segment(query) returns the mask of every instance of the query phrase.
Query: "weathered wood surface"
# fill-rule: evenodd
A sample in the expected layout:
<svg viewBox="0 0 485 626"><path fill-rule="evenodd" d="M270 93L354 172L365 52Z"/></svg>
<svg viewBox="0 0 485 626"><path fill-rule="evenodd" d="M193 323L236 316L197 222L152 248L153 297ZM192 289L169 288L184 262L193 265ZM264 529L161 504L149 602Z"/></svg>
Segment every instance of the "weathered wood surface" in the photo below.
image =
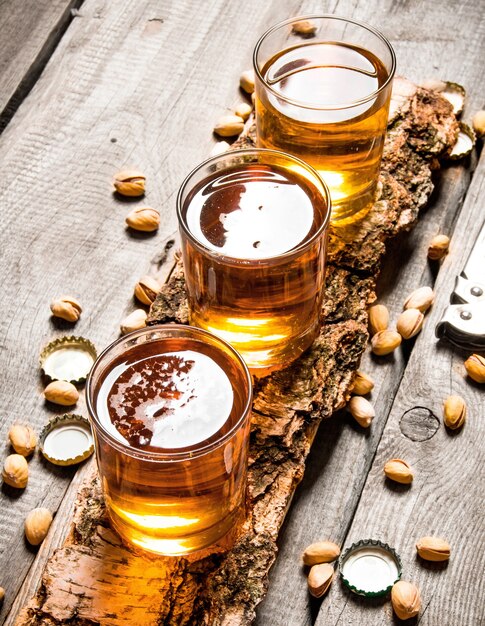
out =
<svg viewBox="0 0 485 626"><path fill-rule="evenodd" d="M11 420L26 418L39 427L52 411L43 407L28 383L37 379L36 350L59 329L49 326L47 305L54 287L68 291L75 275L75 291L88 305L89 317L83 317L78 330L94 338L101 347L116 336L116 322L122 317L134 280L147 269L147 259L152 258L152 272L158 271L159 253L175 229L174 214L168 210L159 237L137 241L116 231L126 209L110 199L107 181L120 164L151 164L158 177L152 176L147 203L172 207L174 194L185 173L208 153L207 140L216 112L234 101L239 70L249 66L253 32L255 36L283 15L301 13L300 2L258 2L250 0L243 7L233 2L194 7L187 3L118 3L114 9L103 2L86 2L79 20L75 19L35 89L12 121L8 140L2 140L2 190L10 189L4 204L17 219L16 228L6 228L1 250L8 252L1 264L5 294L2 302L3 350L1 358L5 377L1 400L2 437ZM364 478L342 461L345 456L358 460L364 449L369 464L380 436L365 437L347 421L333 419L324 424L311 456L308 480L303 483L280 544L281 554L271 579L269 599L262 608L261 624L303 623L318 611L318 606L308 603L302 575L295 565L300 549L322 532L325 537L350 522ZM397 50L400 72L416 80L437 76L461 81L470 93L469 113L485 104L480 61L483 56L484 16L473 3L381 2L358 3L342 1L329 9L382 26ZM20 499L1 492L0 521L2 536L0 559L1 585L8 588L2 619L34 556L23 543L21 524L26 510L44 502L55 511L72 474L56 472L36 460L32 466L36 479ZM449 233L454 220L453 200L462 197L467 180L460 166L449 170L434 204L418 228L419 236L403 237L386 267L388 278L383 296L397 310L403 292L435 276L422 261L428 237L442 229ZM382 367L370 362L385 383L374 396L381 409L380 428L407 357L407 351ZM49 540L59 544L69 520L68 509L74 489L67 492ZM29 597L48 552L43 545L24 587L24 597ZM35 271L21 258L29 245L37 258ZM55 248L62 234L70 231L72 242L59 253ZM304 611L291 610L295 596L302 592ZM303 3L304 11L321 10L321 6ZM222 48L232 62L219 63ZM18 219L16 207L29 207ZM15 608L8 619L11 624L16 614ZM396 258L400 268L395 282ZM140 36L145 26L150 36ZM171 117L159 113L170 109ZM115 146L107 142L118 137Z"/></svg>
<svg viewBox="0 0 485 626"><path fill-rule="evenodd" d="M65 546L48 563L39 594L18 620L18 625L63 624L75 615L92 622L120 624L143 620L175 624L250 624L254 618L256 605L265 593L267 572L275 557L277 535L295 488L303 475L304 464L320 420L345 404L348 387L366 344L366 305L374 299L374 278L379 269L385 241L413 224L432 189L430 164L449 150L456 138L457 126L449 104L438 96L402 80L396 82L396 91L406 93L393 113L386 144L380 197L365 220L350 230L333 230L330 237L324 309L326 323L311 350L288 369L261 380L255 385L249 475L250 516L240 539L229 553L193 563L184 559L151 559L130 554L107 527L98 480L92 478L80 496L73 531ZM151 310L150 323L165 321L187 322L182 273L180 264ZM158 594L145 598L145 586L154 579ZM105 582L108 578L114 580L107 590ZM421 137L433 137L432 142L424 142Z"/></svg>
<svg viewBox="0 0 485 626"><path fill-rule="evenodd" d="M357 510L345 539L347 545L363 537L380 538L396 548L403 560L403 578L414 581L421 589L423 609L418 623L424 625L479 625L485 623L485 590L481 573L485 572L485 555L483 549L485 505L483 495L484 468L483 457L485 397L483 387L469 380L462 363L471 352L458 350L446 342L437 342L434 329L449 301L455 278L462 270L475 240L484 223L483 202L485 191L485 160L482 156L457 223L450 250L435 283L436 300L428 315L424 329L417 338L397 394L393 400L389 418L361 496ZM391 606L379 602L368 604L337 586L320 608L316 626L331 624L391 623ZM448 564L430 564L416 557L415 543L421 536L433 535L445 537L452 545L452 556ZM466 425L459 431L451 432L442 425L443 400L452 393L465 398L469 411ZM416 474L411 487L391 485L385 478L382 469L389 458L401 458L409 462ZM416 411L417 424L408 419L407 411ZM428 410L434 416L428 421L423 418Z"/></svg>
<svg viewBox="0 0 485 626"><path fill-rule="evenodd" d="M1 35L0 58L0 131L8 122L21 102L37 79L56 46L72 17L71 11L76 10L82 0L24 0L20 2L9 0L0 0L0 31Z"/></svg>

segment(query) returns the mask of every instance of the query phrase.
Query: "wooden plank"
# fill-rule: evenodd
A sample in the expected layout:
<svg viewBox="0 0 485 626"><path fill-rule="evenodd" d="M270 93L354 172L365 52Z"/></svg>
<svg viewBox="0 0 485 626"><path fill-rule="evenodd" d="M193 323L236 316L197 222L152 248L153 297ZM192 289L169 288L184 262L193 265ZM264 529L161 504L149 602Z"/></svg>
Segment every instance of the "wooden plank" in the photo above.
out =
<svg viewBox="0 0 485 626"><path fill-rule="evenodd" d="M148 42L133 37L123 46L129 25L138 30L155 16L155 22L148 29L157 29L156 5L143 4L139 18L126 15L126 3L118 6L121 16L117 23L114 14L98 3L99 13L83 13L88 25L79 26L62 49L65 54L80 40L98 34L96 41L82 53L84 44L79 46L81 70L77 69L74 57L67 59L56 58L57 67L51 66L41 94L47 111L36 111L33 99L22 118L20 110L11 155L22 157L28 176L20 177L21 188L9 197L17 206L30 206L33 188L41 191L24 222L22 236L16 236L17 247L30 240L26 222L29 218L39 231L49 226L49 217L55 214L55 236L42 234L42 245L32 242L37 255L47 246L53 249L43 267L55 267L54 276L62 289L70 288L68 277L76 266L76 290L89 305L92 318L81 327L82 331L93 336L90 327L94 324L102 345L115 336L114 328L130 295L130 288L124 284L121 294L113 296L124 279L132 281L146 268L146 258L153 258L153 272L157 269L158 252L174 228L174 222L155 240L134 241L126 237L106 236L106 230L116 230L118 223L113 216L113 209L124 214L125 209L111 200L110 195L92 189L92 184L106 185L113 170L123 161L153 161L152 173L168 159L171 145L165 139L178 146L169 167L154 183L149 201L169 201L185 172L206 154L205 139L209 135L215 108L222 102L228 102L233 98L236 75L249 63L248 31L259 30L279 18L278 11L289 13L295 5L268 5L263 16L260 5L251 2L245 5L249 18L243 16L239 6L214 5L211 26L196 11L180 5L180 19L169 19L173 38L179 32L184 34L179 45L168 39ZM13 326L36 347L33 351L28 341L7 343L9 351L18 350L18 357L10 360L11 384L15 372L30 381L37 375L32 355L50 333L45 332L48 316L46 306L51 296L47 277L42 277L43 269L39 268L23 278L19 286L22 306L32 284L27 310L8 309L11 318L16 314ZM168 61L159 75L143 66L146 62L159 63L162 48L169 40L165 55L182 61L174 84L169 83L165 98L157 99L162 76L172 72ZM63 203L76 216L72 250L65 250L67 267L62 270L62 255L54 250L60 236L71 224L58 214ZM22 416L28 407L37 412L35 419L39 425L46 416L40 402L31 403L27 384L21 391L19 384L11 387L17 405L14 417ZM152 116L163 104L166 111L179 96L180 114L167 120L160 113L145 121L139 111L148 110ZM136 50L135 68L128 77L128 84L111 80L126 70L126 55ZM229 40L231 58L242 59L240 67L229 64L221 68L217 63L222 45L226 49ZM202 123L190 122L189 133L180 134L179 130L195 101ZM97 243L105 240L113 247L125 248L125 260L120 249L111 257L94 251ZM112 40L98 33L93 20L112 27ZM184 60L185 37L198 39L196 47L190 47L189 62ZM83 239L105 222L109 222L91 245ZM11 400L7 397L2 414L9 423L12 413ZM16 162L8 183L15 187L21 168ZM55 168L55 182L61 188L52 195L45 180L52 184L52 164ZM26 274L27 265L17 252L11 267L20 266ZM56 108L67 88L69 102L61 112ZM102 105L107 106L98 135L92 127L100 119ZM102 267L111 287L98 279L96 267ZM40 130L45 125L58 133L49 139ZM129 115L118 117L127 103L131 104ZM28 129L32 131L22 146L20 135ZM133 72L141 79L135 93ZM118 138L118 145L106 146L110 138ZM182 15L185 11L192 26L186 26ZM145 144L147 137L153 150L148 155ZM69 83L63 78L69 71L74 77ZM70 137L70 146L61 147L65 137ZM166 129L172 120L175 126L171 134ZM153 141L159 127L163 138ZM109 61L109 56L121 49L116 59ZM207 62L202 54L207 47L209 51ZM18 513L9 508L10 520ZM160 150L161 157L154 158L155 148ZM100 95L102 100L98 107L94 102ZM41 489L53 489L51 482ZM217 80L212 68L218 66ZM4 537L7 542L11 536L10 530ZM97 70L105 62L108 68ZM88 250L91 258L83 258ZM135 244L143 249L134 251ZM54 102L48 106L51 95Z"/></svg>
<svg viewBox="0 0 485 626"><path fill-rule="evenodd" d="M268 595L259 607L256 622L258 626L279 626L284 623L300 625L314 623L320 603L310 598L306 586L306 573L301 566L301 551L315 540L328 538L342 543L347 533L378 444L382 435L390 408L411 352L412 343L408 343L390 359L376 359L366 352L361 366L377 383L371 399L376 408L377 416L370 432L364 433L347 414L342 413L321 424L308 461L304 479L298 489L278 541L279 555L271 571ZM475 25L472 3L459 8L460 20L456 20L456 5L451 3L411 2L405 4L376 2L351 5L339 1L337 9L339 14L352 16L377 26L389 37L397 53L398 72L418 81L433 77L455 80L466 85L468 94L464 117L469 120L474 111L483 106L485 91L479 67L475 62L477 50L484 56L484 21L481 15ZM384 263L377 290L379 300L389 307L392 319L396 320L401 309L403 297L418 286L434 283L439 265L427 263L426 252L429 241L436 233L443 232L451 235L473 171L473 165L450 167L440 174L431 204L425 210L415 230L398 238L393 244ZM468 46L466 32L478 30L476 41L478 48ZM337 624L337 609L332 615L325 624ZM304 3L304 12L316 9L311 3ZM362 614L361 622L367 625L369 617ZM359 623L342 620L339 624ZM330 597L327 604L334 604Z"/></svg>
<svg viewBox="0 0 485 626"><path fill-rule="evenodd" d="M436 281L436 301L416 342L397 394L345 544L349 545L360 538L380 538L396 548L403 561L404 579L414 581L422 591L423 609L418 623L423 625L448 624L481 624L485 618L485 592L481 575L485 567L485 556L483 550L483 483L485 476L481 446L485 433L483 414L485 407L484 388L467 378L462 362L470 353L456 349L445 342L437 342L434 329L449 301L456 277L461 271L483 223L483 195L485 191L485 158L481 157L452 239L450 252ZM337 585L322 603L316 625L364 623L370 619L376 626L390 623L391 606L381 602L367 603ZM444 536L452 545L452 557L449 564L428 564L416 557L415 543L420 537L429 535ZM451 433L442 425L442 407L444 399L453 393L465 398L469 412L468 419L462 430ZM416 407L424 407L439 419L437 431L430 430L426 440L415 428L405 436L400 423L405 413ZM415 480L410 488L393 485L384 480L382 467L389 458L404 458L415 470Z"/></svg>
<svg viewBox="0 0 485 626"><path fill-rule="evenodd" d="M0 207L2 214L0 277L4 286L0 318L2 386L0 393L0 440L5 442L10 423L27 420L38 430L56 412L54 407L44 405L37 361L40 348L53 337L72 332L90 337L100 349L117 337L119 320L133 307L132 288L141 274L158 272L165 245L176 230L174 196L184 176L208 154L213 121L237 97L239 73L251 64L248 34L253 28L261 31L277 19L279 9L289 13L291 2L268 2L262 11L258 0L247 1L243 12L235 2L216 1L202 8L190 1L160 4L154 0L109 2L92 0L85 2L37 82L0 138L0 165L2 172ZM38 505L57 511L76 470L54 468L36 455L29 463L31 477L26 491L20 494L3 486L0 492L1 584L6 590L0 622L8 612L37 552L25 544L22 523L27 512ZM148 177L148 192L142 202L161 209L162 223L157 235L136 235L125 230L123 218L133 204L121 202L111 194L111 175L126 164L141 167ZM76 327L50 319L49 302L55 295L75 294L83 304L84 312ZM221 49L234 61L220 64ZM86 413L83 398L75 410ZM3 444L3 457L9 452L8 444Z"/></svg>
<svg viewBox="0 0 485 626"><path fill-rule="evenodd" d="M2 0L0 4L0 31L2 35L2 45L0 49L0 131L6 126L20 104L37 80L56 46L72 19L74 13L83 0L25 0L21 2Z"/></svg>

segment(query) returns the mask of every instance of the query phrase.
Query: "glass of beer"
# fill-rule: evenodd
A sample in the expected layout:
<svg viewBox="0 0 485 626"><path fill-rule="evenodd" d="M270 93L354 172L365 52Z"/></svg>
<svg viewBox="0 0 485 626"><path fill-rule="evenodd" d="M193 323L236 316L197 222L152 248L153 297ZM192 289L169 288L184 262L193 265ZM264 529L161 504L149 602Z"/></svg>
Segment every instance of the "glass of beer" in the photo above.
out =
<svg viewBox="0 0 485 626"><path fill-rule="evenodd" d="M393 76L395 71L395 54L388 40L376 30L362 23L329 15L302 17L287 20L278 24L266 32L257 43L254 53L257 142L258 147L282 150L304 160L319 172L329 188L332 201L332 225L347 225L364 217L374 201L386 131Z"/></svg>
<svg viewBox="0 0 485 626"><path fill-rule="evenodd" d="M229 342L243 357L252 373L261 376L288 365L310 346L319 331L323 292L326 237L330 208L329 193L321 178L311 167L300 160L277 151L249 149L229 152L205 161L188 176L179 191L177 205L188 299L190 323L214 333Z"/></svg>
<svg viewBox="0 0 485 626"><path fill-rule="evenodd" d="M99 356L90 373L87 384L87 401L95 438L96 455L107 509L111 524L125 542L149 551L166 555L181 555L206 549L212 551L228 548L234 540L245 517L245 497L252 388L250 374L242 358L224 341L200 329L177 325L165 325L135 331L112 344Z"/></svg>

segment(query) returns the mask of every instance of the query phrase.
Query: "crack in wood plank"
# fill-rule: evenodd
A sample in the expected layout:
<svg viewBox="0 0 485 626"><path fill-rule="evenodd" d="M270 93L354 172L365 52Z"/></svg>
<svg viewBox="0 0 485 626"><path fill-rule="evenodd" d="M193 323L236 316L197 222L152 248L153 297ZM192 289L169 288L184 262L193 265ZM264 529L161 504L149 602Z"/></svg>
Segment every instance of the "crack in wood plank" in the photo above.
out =
<svg viewBox="0 0 485 626"><path fill-rule="evenodd" d="M10 40L16 47L21 40L22 44L21 50L12 63L12 46L4 46L4 50L9 52L9 63L0 77L0 134L4 130L36 83L46 65L84 0L66 0L62 2L49 2L43 2L14 4L1 16L5 19L0 20L0 27L4 41ZM24 16L30 14L27 20L23 17L22 22L22 32L10 32L10 27L18 28L19 21L16 15L11 13L16 10L22 11ZM44 31L48 24L51 31ZM0 67L3 65L0 57ZM34 23L34 14L37 18Z"/></svg>

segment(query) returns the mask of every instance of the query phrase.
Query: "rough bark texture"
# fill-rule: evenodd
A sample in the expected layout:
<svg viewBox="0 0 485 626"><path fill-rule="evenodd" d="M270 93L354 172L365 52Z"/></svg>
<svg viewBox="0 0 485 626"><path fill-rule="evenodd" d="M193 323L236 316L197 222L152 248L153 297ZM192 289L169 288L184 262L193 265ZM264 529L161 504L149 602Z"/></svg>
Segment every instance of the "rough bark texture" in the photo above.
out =
<svg viewBox="0 0 485 626"><path fill-rule="evenodd" d="M375 299L374 284L387 240L412 226L433 189L432 172L455 141L458 126L450 105L438 95L398 78L396 83L380 183L379 197L363 222L348 229L332 229L330 235L323 329L311 349L290 367L258 381L255 388L248 491L250 514L242 535L230 553L210 556L195 562L177 558L159 558L136 554L124 547L108 526L98 479L94 474L79 494L71 535L63 548L59 549L48 563L37 595L18 617L18 626L151 624L233 626L250 624L254 618L256 606L265 594L268 572L276 556L276 539L294 491L303 474L305 461L320 421L345 404L349 387L368 339L366 306ZM150 313L149 323L188 322L182 264L180 259ZM253 132L250 128L248 135L238 141L238 145L251 145Z"/></svg>

